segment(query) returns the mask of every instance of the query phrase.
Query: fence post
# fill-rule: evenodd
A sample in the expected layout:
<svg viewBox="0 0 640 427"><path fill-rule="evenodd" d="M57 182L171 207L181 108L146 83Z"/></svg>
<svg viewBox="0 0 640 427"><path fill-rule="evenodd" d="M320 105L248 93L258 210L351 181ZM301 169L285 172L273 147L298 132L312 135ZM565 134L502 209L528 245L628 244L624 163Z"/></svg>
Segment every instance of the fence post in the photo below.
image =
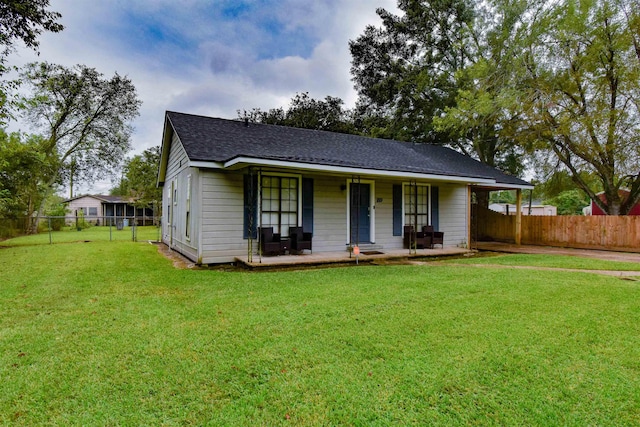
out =
<svg viewBox="0 0 640 427"><path fill-rule="evenodd" d="M52 217L48 216L48 227L49 239L49 243L52 244L52 231L51 222L51 218Z"/></svg>

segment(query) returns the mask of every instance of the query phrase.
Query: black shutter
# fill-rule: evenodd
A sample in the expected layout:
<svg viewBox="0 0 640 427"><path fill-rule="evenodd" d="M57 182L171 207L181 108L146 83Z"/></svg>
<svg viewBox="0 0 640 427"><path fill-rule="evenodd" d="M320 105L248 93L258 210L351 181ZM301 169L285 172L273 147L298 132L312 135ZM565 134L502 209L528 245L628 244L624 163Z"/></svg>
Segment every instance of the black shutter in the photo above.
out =
<svg viewBox="0 0 640 427"><path fill-rule="evenodd" d="M393 236L402 236L402 185L397 184L393 186Z"/></svg>
<svg viewBox="0 0 640 427"><path fill-rule="evenodd" d="M257 239L258 213L258 208L257 204L258 196L258 181L257 176L244 175L244 214L243 239L249 239L249 231L250 217L252 220L251 234L253 239Z"/></svg>
<svg viewBox="0 0 640 427"><path fill-rule="evenodd" d="M302 178L302 223L303 231L313 233L313 216L314 212L313 207L313 179L309 178Z"/></svg>
<svg viewBox="0 0 640 427"><path fill-rule="evenodd" d="M431 217L431 224L437 232L439 229L439 188L436 186L431 186L431 210L432 208Z"/></svg>

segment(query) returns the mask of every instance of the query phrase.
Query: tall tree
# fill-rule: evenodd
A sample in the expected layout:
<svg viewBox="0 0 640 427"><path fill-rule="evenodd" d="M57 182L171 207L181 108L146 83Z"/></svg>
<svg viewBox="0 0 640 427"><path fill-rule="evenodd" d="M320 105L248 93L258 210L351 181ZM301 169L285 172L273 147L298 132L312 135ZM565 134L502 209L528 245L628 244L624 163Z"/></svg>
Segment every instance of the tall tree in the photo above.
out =
<svg viewBox="0 0 640 427"><path fill-rule="evenodd" d="M15 49L15 41L20 41L29 48L37 50L39 44L37 37L44 31L58 32L63 30L63 26L56 21L62 16L58 13L47 10L50 0L1 0L0 5L0 78L7 72L6 56ZM9 115L7 102L8 96L7 91L16 85L15 81L7 82L0 79L0 124L4 124Z"/></svg>
<svg viewBox="0 0 640 427"><path fill-rule="evenodd" d="M23 74L24 79L31 85L32 93L25 101L25 116L40 129L46 140L43 148L45 155L55 157L59 160L58 176L51 180L51 184L58 179L67 183L77 180L89 182L108 175L118 168L126 153L130 148L131 122L138 114L140 104L133 84L129 78L123 77L116 73L113 77L105 79L101 73L84 65L78 65L71 69L58 65L46 63L32 63L27 66Z"/></svg>
<svg viewBox="0 0 640 427"><path fill-rule="evenodd" d="M528 121L525 136L553 155L547 159L557 161L567 169L576 185L585 192L604 211L611 215L627 214L640 198L640 55L638 20L640 11L637 1L623 4L620 0L565 0L551 7L538 20L527 57L526 69L528 73L529 101L522 105ZM597 175L606 198L605 203L596 196L596 188L583 178L590 173ZM630 190L629 196L624 198L619 191L622 187Z"/></svg>
<svg viewBox="0 0 640 427"><path fill-rule="evenodd" d="M469 0L398 0L398 7L403 13L397 16L382 8L377 9L377 13L382 19L383 27L368 26L356 40L350 41L352 64L351 72L359 95L359 106L368 118L381 125L386 119L389 136L396 139L420 142L440 143L446 135L439 134L433 126L432 118L439 115L445 107L454 105L459 83L455 75L469 63L473 47L472 26L475 12Z"/></svg>
<svg viewBox="0 0 640 427"><path fill-rule="evenodd" d="M446 144L489 165L517 175L523 171L523 150L518 147L509 132L517 116L512 109L516 104L516 95L507 91L513 70L510 64L514 41L518 40L522 13L526 8L526 3L509 0L492 0L484 2L469 0L398 0L398 8L403 12L398 17L383 9L377 11L383 22L383 28L367 27L363 35L350 43L353 79L359 94L356 123L369 134L417 142Z"/></svg>
<svg viewBox="0 0 640 427"><path fill-rule="evenodd" d="M519 59L526 44L522 43L528 31L529 17L539 7L535 2L506 0L488 0L477 4L473 27L473 40L476 46L471 50L469 64L456 74L458 90L454 105L445 107L443 113L433 118L435 129L447 133L456 147L465 154L475 156L482 162L516 175L523 174L525 149L517 142L521 119L521 102L526 93L520 84L521 64Z"/></svg>
<svg viewBox="0 0 640 427"><path fill-rule="evenodd" d="M162 200L162 189L157 187L157 176L160 159L160 147L158 146L143 151L143 153L126 160L123 169L123 177L119 185L111 191L111 194L130 197L136 205L140 207L155 206L158 202Z"/></svg>
<svg viewBox="0 0 640 427"><path fill-rule="evenodd" d="M36 135L29 136L18 133L7 134L4 130L0 130L0 217L13 219L32 218L47 195L47 183L56 175L57 165L57 159L43 154L42 146L46 143L42 138ZM25 232L29 229L31 224L28 224Z"/></svg>
<svg viewBox="0 0 640 427"><path fill-rule="evenodd" d="M323 100L317 100L310 97L308 92L295 94L286 110L282 107L270 109L265 112L256 107L248 112L237 111L240 119L246 118L253 122L268 124L273 124L301 128L330 131L344 133L356 133L353 123L352 114L349 110L343 108L344 102L341 98L328 96Z"/></svg>

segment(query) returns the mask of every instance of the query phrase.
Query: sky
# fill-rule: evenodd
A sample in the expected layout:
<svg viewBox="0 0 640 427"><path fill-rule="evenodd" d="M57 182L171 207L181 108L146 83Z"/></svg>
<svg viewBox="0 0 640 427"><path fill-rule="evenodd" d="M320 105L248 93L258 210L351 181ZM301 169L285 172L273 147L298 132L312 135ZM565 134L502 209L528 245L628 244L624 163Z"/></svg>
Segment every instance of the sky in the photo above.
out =
<svg viewBox="0 0 640 427"><path fill-rule="evenodd" d="M108 78L116 73L129 77L135 86L142 104L139 117L135 120L131 156L161 143L165 110L224 118L236 119L238 110L285 108L296 93L308 92L311 97L321 99L330 96L342 98L347 108L353 107L357 96L351 80L348 42L361 35L367 25L381 26L381 21L375 12L378 7L397 12L395 0L261 0L52 0L49 9L63 14L59 22L66 27L61 33L41 33L39 54L21 47L8 58L11 65L21 65L35 61L45 61L71 67L79 63L94 68ZM110 180L79 188L80 193L106 193L113 184ZM9 130L34 131L23 123L11 123Z"/></svg>

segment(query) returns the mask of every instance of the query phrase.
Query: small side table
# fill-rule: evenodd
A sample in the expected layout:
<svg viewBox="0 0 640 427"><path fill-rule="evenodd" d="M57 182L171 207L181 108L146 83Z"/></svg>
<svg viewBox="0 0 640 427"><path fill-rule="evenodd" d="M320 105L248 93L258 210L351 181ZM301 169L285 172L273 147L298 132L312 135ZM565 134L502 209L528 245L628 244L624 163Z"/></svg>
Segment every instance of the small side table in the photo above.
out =
<svg viewBox="0 0 640 427"><path fill-rule="evenodd" d="M290 251L291 245L291 239L289 238L281 238L280 246L281 252L282 256L283 255L288 251Z"/></svg>

